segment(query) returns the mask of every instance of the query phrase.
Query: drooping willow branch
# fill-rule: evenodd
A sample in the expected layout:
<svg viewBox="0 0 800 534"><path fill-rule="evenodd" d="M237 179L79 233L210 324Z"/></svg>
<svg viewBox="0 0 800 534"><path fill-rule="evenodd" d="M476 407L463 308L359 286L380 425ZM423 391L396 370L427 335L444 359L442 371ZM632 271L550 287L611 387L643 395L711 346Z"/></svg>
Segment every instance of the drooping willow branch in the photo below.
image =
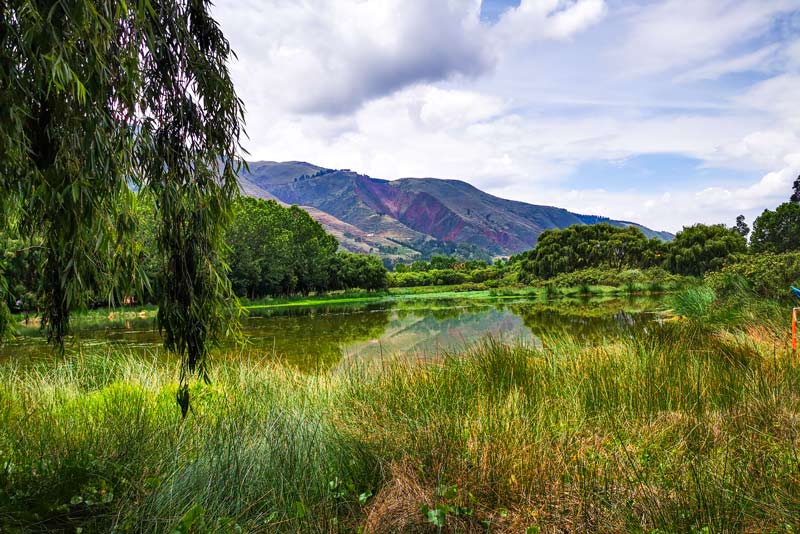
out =
<svg viewBox="0 0 800 534"><path fill-rule="evenodd" d="M134 230L130 184L155 197L159 223L156 239L164 270L158 317L166 348L182 358L181 406L185 415L188 405L187 375L205 375L208 352L215 341L235 329L238 306L227 279L223 235L238 188L236 178L241 163L239 139L243 132L243 105L236 95L226 65L233 53L204 0L142 0L126 3L113 0L0 0L0 206L13 206L20 214L20 227L41 236L44 260L42 282L43 324L51 341L61 348L69 327L70 311L84 303L87 292L99 286L111 269L120 288L130 284L136 261L125 246Z"/></svg>

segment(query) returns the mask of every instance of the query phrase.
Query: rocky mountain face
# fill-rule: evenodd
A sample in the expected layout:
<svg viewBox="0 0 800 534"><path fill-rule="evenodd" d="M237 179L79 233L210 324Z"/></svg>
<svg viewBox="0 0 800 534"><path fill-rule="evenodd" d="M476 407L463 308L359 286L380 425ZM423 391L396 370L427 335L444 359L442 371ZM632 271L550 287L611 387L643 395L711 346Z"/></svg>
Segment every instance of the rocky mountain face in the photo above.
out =
<svg viewBox="0 0 800 534"><path fill-rule="evenodd" d="M356 252L373 252L393 260L408 260L434 253L458 252L473 256L505 256L533 248L541 232L547 229L604 222L617 226L636 226L648 236L668 240L672 238L671 234L651 230L635 223L573 213L564 209L502 199L486 193L463 181L428 178L407 178L389 181L373 178L347 169L333 170L302 162L252 162L248 173L239 177L244 194L261 198L272 198L286 204L295 204L304 208L341 242L343 248Z"/></svg>

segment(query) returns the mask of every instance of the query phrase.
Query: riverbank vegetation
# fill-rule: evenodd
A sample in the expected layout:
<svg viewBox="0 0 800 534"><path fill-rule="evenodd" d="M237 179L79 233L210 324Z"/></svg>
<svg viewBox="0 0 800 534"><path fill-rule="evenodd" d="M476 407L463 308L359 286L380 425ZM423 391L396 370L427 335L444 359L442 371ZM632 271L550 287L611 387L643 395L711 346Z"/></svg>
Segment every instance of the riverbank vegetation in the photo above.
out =
<svg viewBox="0 0 800 534"><path fill-rule="evenodd" d="M587 345L563 333L543 338L543 347L510 346L489 340L423 365L401 357L343 365L323 374L302 374L282 365L258 362L241 353L217 356L208 384L192 384L192 412L184 421L175 409L176 369L167 363L93 349L23 367L6 361L0 367L0 528L6 532L60 530L136 532L554 532L558 531L733 532L791 532L799 528L800 497L797 424L800 365L789 349L782 309L762 299L733 303L692 288L673 303L686 318L650 327L644 334Z"/></svg>

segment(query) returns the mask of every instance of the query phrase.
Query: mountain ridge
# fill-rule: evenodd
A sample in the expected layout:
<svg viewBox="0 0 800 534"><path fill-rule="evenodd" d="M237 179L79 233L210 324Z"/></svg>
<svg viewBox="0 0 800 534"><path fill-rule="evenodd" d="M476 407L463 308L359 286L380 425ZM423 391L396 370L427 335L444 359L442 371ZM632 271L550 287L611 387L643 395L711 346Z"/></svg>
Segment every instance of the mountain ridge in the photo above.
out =
<svg viewBox="0 0 800 534"><path fill-rule="evenodd" d="M533 204L497 197L461 180L430 178L403 178L392 180L375 178L346 169L330 169L299 161L280 162L257 161L249 163L249 172L240 175L241 188L244 194L261 198L270 198L285 204L295 204L305 209L338 239L343 248L357 252L376 252L390 261L403 261L426 255L426 251L461 247L465 251L481 250L490 256L506 256L532 248L542 231L553 228L562 228L575 224L594 224L605 222L620 227L635 226L649 236L669 241L673 236L666 232L658 232L633 222L615 220L602 216L573 213L563 208Z"/></svg>

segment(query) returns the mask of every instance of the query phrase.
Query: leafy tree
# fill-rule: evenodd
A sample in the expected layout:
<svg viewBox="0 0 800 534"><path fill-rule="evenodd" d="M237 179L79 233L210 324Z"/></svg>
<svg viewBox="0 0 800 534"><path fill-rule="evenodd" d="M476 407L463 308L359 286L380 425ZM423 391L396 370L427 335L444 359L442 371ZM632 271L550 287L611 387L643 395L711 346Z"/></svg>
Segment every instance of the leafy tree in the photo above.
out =
<svg viewBox="0 0 800 534"><path fill-rule="evenodd" d="M793 202L788 202L780 205L774 210L766 210L753 222L753 231L751 237L751 248L753 252L774 252L779 253L800 250L800 204Z"/></svg>
<svg viewBox="0 0 800 534"><path fill-rule="evenodd" d="M312 291L325 291L328 287L330 263L338 248L338 243L334 237L326 233L323 227L306 212L297 206L292 206L287 210L288 224L292 229L292 238L290 242L290 254L292 267L296 286L286 293L296 291L306 295Z"/></svg>
<svg viewBox="0 0 800 534"><path fill-rule="evenodd" d="M19 210L23 235L41 235L44 267L42 280L43 318L50 340L60 346L68 330L70 311L86 303L83 295L105 283L103 272L109 264L117 280L110 286L127 293L135 258L128 246L133 229L131 182L154 196L158 223L154 240L163 264L158 320L168 350L182 357L182 373L203 372L211 342L229 330L236 308L222 257L224 227L229 218L231 201L238 193L239 143L244 111L226 68L232 51L215 21L210 17L208 0L196 0L43 2L32 0L0 1L0 211ZM184 382L177 397L185 415L188 406L188 387Z"/></svg>
<svg viewBox="0 0 800 534"><path fill-rule="evenodd" d="M269 295L287 295L298 292L307 293L313 290L326 290L329 284L329 271L338 246L334 237L327 234L319 223L298 207L284 208L274 201L242 197L236 204L235 216L227 234L227 241L231 248L230 260L232 285L237 294L253 298Z"/></svg>
<svg viewBox="0 0 800 534"><path fill-rule="evenodd" d="M800 174L793 183L793 192L789 200L794 203L800 203Z"/></svg>
<svg viewBox="0 0 800 534"><path fill-rule="evenodd" d="M657 239L648 240L640 230L634 227L621 228L605 223L591 225L574 225L564 229L546 230L540 234L536 247L514 259L513 263L520 262L521 278L523 282L535 277L547 279L559 274L571 272L592 267L606 267L616 269L631 267L649 267L660 263L663 244Z"/></svg>
<svg viewBox="0 0 800 534"><path fill-rule="evenodd" d="M683 275L700 276L709 271L716 271L723 267L726 260L732 255L745 252L747 247L744 237L735 229L726 228L723 224L713 225L696 224L688 227L677 233L675 240L668 244L666 256L666 267L673 273Z"/></svg>
<svg viewBox="0 0 800 534"><path fill-rule="evenodd" d="M336 257L331 270L332 274L331 287L337 289L361 288L371 291L385 289L388 285L388 273L381 259L376 256L339 252Z"/></svg>
<svg viewBox="0 0 800 534"><path fill-rule="evenodd" d="M428 262L421 260L417 260L412 263L409 270L416 272L424 272L430 270L430 265Z"/></svg>
<svg viewBox="0 0 800 534"><path fill-rule="evenodd" d="M746 238L750 231L749 227L745 221L744 215L739 215L736 219L736 223L734 228L742 237Z"/></svg>
<svg viewBox="0 0 800 534"><path fill-rule="evenodd" d="M370 291L387 287L387 272L380 257L337 252L338 244L334 237L326 233L323 227L306 212L296 206L284 207L273 201L242 197L236 203L235 215L226 237L231 248L230 259L232 285L236 294L253 298L338 289L362 288Z"/></svg>
<svg viewBox="0 0 800 534"><path fill-rule="evenodd" d="M454 257L450 257L435 255L430 258L429 267L432 269L453 269L457 262L458 264L458 259Z"/></svg>

